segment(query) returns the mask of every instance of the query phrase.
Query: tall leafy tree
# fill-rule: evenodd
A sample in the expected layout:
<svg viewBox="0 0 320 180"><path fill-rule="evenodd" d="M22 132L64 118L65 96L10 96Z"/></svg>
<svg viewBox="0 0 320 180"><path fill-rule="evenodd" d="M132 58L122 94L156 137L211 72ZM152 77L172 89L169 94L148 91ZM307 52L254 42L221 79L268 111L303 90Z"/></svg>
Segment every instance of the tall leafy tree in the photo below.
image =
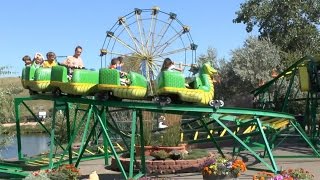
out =
<svg viewBox="0 0 320 180"><path fill-rule="evenodd" d="M281 63L280 52L277 47L272 44L268 39L263 39L259 40L258 38L254 37L249 37L244 43L243 47L236 49L232 51L232 56L231 61L234 72L243 80L251 83L251 85L257 87L259 81L264 80L262 81L267 81L271 79L271 71L274 69L281 69Z"/></svg>
<svg viewBox="0 0 320 180"><path fill-rule="evenodd" d="M270 38L271 42L280 47L282 51L287 53L300 51L302 54L311 53L319 53L320 46L318 45L320 38L319 32L320 16L320 0L248 0L240 6L240 10L236 12L236 17L233 21L236 23L245 23L247 32L253 31L254 27L257 27L261 37L266 37Z"/></svg>
<svg viewBox="0 0 320 180"><path fill-rule="evenodd" d="M252 95L251 97L250 92L253 88L251 84L248 80L243 80L240 76L236 74L233 67L232 66L232 62L223 60L219 60L219 66L220 66L219 70L220 82L215 84L215 99L220 99L224 101L226 106L248 107L252 107L251 99L252 101Z"/></svg>

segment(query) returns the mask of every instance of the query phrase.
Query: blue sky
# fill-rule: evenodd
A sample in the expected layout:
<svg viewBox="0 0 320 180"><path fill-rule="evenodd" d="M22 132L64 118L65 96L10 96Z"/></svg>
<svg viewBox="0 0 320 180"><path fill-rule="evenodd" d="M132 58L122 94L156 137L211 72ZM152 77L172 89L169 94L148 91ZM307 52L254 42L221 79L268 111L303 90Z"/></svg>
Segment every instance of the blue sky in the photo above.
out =
<svg viewBox="0 0 320 180"><path fill-rule="evenodd" d="M214 1L210 0L196 1L174 0L176 1L154 0L145 1L141 0L132 0L104 1L100 0L92 1L57 0L53 1L38 0L30 1L25 1L12 0L0 2L0 66L14 66L13 70L19 72L24 65L21 59L24 55L28 55L33 56L36 52L40 52L45 55L49 51L53 51L59 56L72 55L75 46L80 45L84 48L82 57L87 68L100 68L100 62L99 51L102 46L107 31L114 25L118 18L132 12L134 8L149 9L155 6L159 6L161 11L176 13L179 20L191 28L190 33L195 44L198 44L197 56L206 53L208 47L216 48L219 58L230 58L230 50L241 47L244 41L249 35L245 30L244 24L235 24L231 21L235 18L235 12L239 10L241 1ZM61 61L64 59L57 59Z"/></svg>

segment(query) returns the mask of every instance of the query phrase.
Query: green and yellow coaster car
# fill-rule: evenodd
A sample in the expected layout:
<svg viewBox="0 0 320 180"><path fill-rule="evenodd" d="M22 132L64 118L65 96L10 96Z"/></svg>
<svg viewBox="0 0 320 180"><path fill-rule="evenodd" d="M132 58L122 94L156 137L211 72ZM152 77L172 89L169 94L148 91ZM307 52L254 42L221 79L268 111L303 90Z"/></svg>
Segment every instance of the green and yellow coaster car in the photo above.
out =
<svg viewBox="0 0 320 180"><path fill-rule="evenodd" d="M37 68L34 66L23 67L22 75L21 79L23 87L30 90L30 94L34 94L40 92L48 92L52 90L52 86L50 84L51 72L51 68L45 68L39 67L41 68Z"/></svg>
<svg viewBox="0 0 320 180"><path fill-rule="evenodd" d="M112 95L111 96L123 99L142 99L146 96L147 90L147 82L145 77L140 74L133 72L129 72L123 80L125 80L129 82L128 84L121 84L120 72L115 69L111 69L103 68L99 70L99 81L98 88L99 92L103 92L108 96Z"/></svg>
<svg viewBox="0 0 320 180"><path fill-rule="evenodd" d="M63 93L74 95L85 95L94 94L97 90L97 85L99 82L99 73L100 72L96 71L81 69L75 69L74 68L72 77L69 81L68 79L67 72L67 68L64 66L54 66L53 68L52 66L51 79L51 86L53 86L53 92L55 95L59 95Z"/></svg>
<svg viewBox="0 0 320 180"><path fill-rule="evenodd" d="M148 88L148 83L145 77L140 74L134 72L130 72L126 75L125 80L129 82L127 85L120 82L124 79L120 77L120 72L115 69L111 69L103 68L98 71L87 70L83 69L74 69L73 72L72 78L68 81L67 68L59 65L51 68L36 68L33 66L25 67L22 72L22 84L24 88L29 89L33 92L46 92L51 91L53 95L58 96L64 93L68 95L96 95L99 97L101 94L104 100L107 97L115 97L118 99L147 99L146 95ZM204 64L201 68L198 76L193 78L193 81L186 86L184 75L180 72L163 71L159 74L155 83L155 99L164 97L170 100L169 104L173 100L177 103L178 101L187 102L204 105L213 105L214 90L213 75L218 72L208 64Z"/></svg>
<svg viewBox="0 0 320 180"><path fill-rule="evenodd" d="M205 63L200 69L199 75L193 79L193 81L186 86L184 75L180 72L170 71L164 71L159 74L156 81L156 96L161 97L167 97L168 104L172 101L177 101L190 102L203 105L212 105L214 96L214 90L213 75L217 73L217 72L209 63Z"/></svg>

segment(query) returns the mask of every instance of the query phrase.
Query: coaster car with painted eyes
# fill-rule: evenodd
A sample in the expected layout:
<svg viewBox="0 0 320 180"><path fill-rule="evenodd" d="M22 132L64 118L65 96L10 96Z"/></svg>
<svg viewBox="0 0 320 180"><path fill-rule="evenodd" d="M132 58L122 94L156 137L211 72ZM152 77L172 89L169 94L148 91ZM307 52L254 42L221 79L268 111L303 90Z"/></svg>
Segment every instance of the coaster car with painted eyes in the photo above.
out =
<svg viewBox="0 0 320 180"><path fill-rule="evenodd" d="M198 74L190 83L186 84L184 75L180 72L174 71L162 71L158 76L156 82L156 95L154 99L157 103L158 102L165 104L169 104L172 102L189 102L197 104L204 105L216 106L217 102L213 100L214 96L214 88L213 77L217 72L209 63L205 63L200 69Z"/></svg>

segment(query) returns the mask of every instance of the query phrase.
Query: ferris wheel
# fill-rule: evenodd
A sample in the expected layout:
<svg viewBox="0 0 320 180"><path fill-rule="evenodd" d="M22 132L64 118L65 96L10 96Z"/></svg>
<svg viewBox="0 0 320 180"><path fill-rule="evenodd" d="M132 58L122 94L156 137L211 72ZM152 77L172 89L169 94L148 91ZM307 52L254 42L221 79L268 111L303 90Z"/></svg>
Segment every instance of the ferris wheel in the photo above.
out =
<svg viewBox="0 0 320 180"><path fill-rule="evenodd" d="M136 8L127 15L119 17L113 26L106 32L106 36L100 52L101 60L101 67L107 67L110 63L111 59L120 56L126 58L127 70L133 70L134 67L139 68L140 73L144 75L147 79L150 82L155 79L161 68L162 63L165 58L170 58L177 64L190 64L195 62L197 45L194 44L190 33L190 27L181 23L178 19L176 14L172 12L168 13L161 11L159 7L154 7L150 9L142 9Z"/></svg>

